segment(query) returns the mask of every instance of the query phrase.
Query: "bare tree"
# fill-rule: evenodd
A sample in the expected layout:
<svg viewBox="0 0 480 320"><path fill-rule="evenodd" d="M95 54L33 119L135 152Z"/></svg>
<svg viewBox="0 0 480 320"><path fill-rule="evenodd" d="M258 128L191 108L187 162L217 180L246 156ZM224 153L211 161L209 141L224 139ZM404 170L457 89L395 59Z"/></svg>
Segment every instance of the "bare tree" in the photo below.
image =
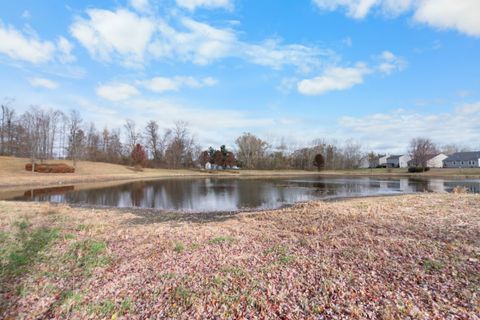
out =
<svg viewBox="0 0 480 320"><path fill-rule="evenodd" d="M261 139L250 133L245 133L236 139L236 143L238 147L237 156L238 159L242 164L245 168L258 168L262 166L262 160L264 160L269 144Z"/></svg>
<svg viewBox="0 0 480 320"><path fill-rule="evenodd" d="M0 136L0 155L12 155L13 151L14 127L15 127L14 120L15 111L9 107L10 101L8 101L1 105L1 109Z"/></svg>
<svg viewBox="0 0 480 320"><path fill-rule="evenodd" d="M136 125L134 121L129 119L125 121L124 127L126 131L126 145L128 149L126 153L129 154L132 152L136 145L140 143L141 141L141 133L136 130Z"/></svg>
<svg viewBox="0 0 480 320"><path fill-rule="evenodd" d="M145 130L145 141L148 149L153 159L154 165L158 165L161 160L162 156L159 149L160 142L161 138L160 137L158 123L152 120L147 123Z"/></svg>
<svg viewBox="0 0 480 320"><path fill-rule="evenodd" d="M81 125L83 121L78 111L73 109L70 114L69 123L69 148L68 146L69 151L69 155L73 162L74 167L76 167L79 156L81 150L81 146L83 142L84 134L81 129Z"/></svg>
<svg viewBox="0 0 480 320"><path fill-rule="evenodd" d="M411 140L410 145L409 153L412 159L412 162L415 166L424 168L427 167L427 163L430 158L438 153L438 150L436 146L429 138L423 138L415 138Z"/></svg>
<svg viewBox="0 0 480 320"><path fill-rule="evenodd" d="M25 134L24 137L27 149L29 153L32 166L32 172L36 171L35 170L35 164L38 157L40 141L40 120L38 116L36 108L32 107L29 111L25 112L22 116L22 125Z"/></svg>
<svg viewBox="0 0 480 320"><path fill-rule="evenodd" d="M190 134L188 128L188 123L180 121L175 123L175 126L171 133L171 136L167 145L165 152L165 156L168 166L172 168L189 167L193 165L193 160L197 151L194 139Z"/></svg>

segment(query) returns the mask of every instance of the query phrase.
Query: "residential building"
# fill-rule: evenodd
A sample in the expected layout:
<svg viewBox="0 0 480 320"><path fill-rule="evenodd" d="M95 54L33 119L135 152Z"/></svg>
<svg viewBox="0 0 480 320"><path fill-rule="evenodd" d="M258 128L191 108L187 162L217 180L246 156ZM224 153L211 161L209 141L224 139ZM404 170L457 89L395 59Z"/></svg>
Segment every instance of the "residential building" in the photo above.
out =
<svg viewBox="0 0 480 320"><path fill-rule="evenodd" d="M448 156L442 153L439 154L431 155L427 157L427 161L426 166L430 168L443 168L443 160L445 160ZM415 163L415 160L411 159L413 160L408 161L408 166L410 167L414 167L419 166L419 165Z"/></svg>
<svg viewBox="0 0 480 320"><path fill-rule="evenodd" d="M393 155L389 157L388 156L386 166L390 168L406 168L408 167L408 163L411 159L412 158L408 155Z"/></svg>
<svg viewBox="0 0 480 320"><path fill-rule="evenodd" d="M474 152L461 152L455 153L447 157L443 162L443 166L447 168L480 168L480 151L476 151Z"/></svg>

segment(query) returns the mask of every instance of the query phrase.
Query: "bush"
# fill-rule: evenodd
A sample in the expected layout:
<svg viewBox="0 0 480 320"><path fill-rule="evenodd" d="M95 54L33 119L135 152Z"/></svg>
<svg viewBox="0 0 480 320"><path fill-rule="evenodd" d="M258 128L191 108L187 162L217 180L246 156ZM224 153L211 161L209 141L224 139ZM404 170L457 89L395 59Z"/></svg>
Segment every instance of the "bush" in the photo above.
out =
<svg viewBox="0 0 480 320"><path fill-rule="evenodd" d="M428 167L409 167L408 170L409 173L417 173L426 172L430 170L430 168Z"/></svg>
<svg viewBox="0 0 480 320"><path fill-rule="evenodd" d="M35 164L35 170L33 171L40 173L73 173L75 172L75 168L66 164L61 163L59 164ZM32 165L33 164L29 163L25 165L25 170L28 171L32 171Z"/></svg>

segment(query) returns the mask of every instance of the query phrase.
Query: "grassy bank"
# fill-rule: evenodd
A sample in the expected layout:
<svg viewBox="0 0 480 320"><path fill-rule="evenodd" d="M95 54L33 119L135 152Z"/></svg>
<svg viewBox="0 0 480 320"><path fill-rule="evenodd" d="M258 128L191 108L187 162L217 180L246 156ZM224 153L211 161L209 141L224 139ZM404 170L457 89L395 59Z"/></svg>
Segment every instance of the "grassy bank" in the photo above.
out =
<svg viewBox="0 0 480 320"><path fill-rule="evenodd" d="M142 211L127 211L81 209L43 204L0 202L0 249L1 275L0 318L10 317L45 318L63 317L73 319L120 318L124 316L143 318L274 318L303 319L354 318L413 319L474 318L480 313L480 199L479 195L439 194L425 194L369 199L356 199L328 203L316 202L279 210L248 214L224 215L153 214Z"/></svg>
<svg viewBox="0 0 480 320"><path fill-rule="evenodd" d="M193 177L216 176L239 177L266 177L312 175L337 176L355 176L406 177L439 177L462 178L480 178L480 169L433 169L428 172L412 174L408 173L406 169L366 169L344 170L326 170L322 172L298 170L253 170L207 171L188 169L173 170L169 169L145 169L140 172L131 167L105 163L83 161L78 163L75 174L56 174L34 173L26 171L24 167L28 159L8 157L0 157L0 189L4 190L17 188L50 186L62 184L98 183L102 182L143 180L176 177ZM66 161L49 161L49 163L60 163Z"/></svg>

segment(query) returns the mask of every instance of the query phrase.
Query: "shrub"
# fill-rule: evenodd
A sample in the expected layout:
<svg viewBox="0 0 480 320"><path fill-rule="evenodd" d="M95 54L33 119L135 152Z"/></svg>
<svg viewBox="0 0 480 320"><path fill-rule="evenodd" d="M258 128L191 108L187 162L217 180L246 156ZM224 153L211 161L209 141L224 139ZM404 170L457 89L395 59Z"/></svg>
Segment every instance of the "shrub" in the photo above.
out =
<svg viewBox="0 0 480 320"><path fill-rule="evenodd" d="M35 164L34 172L43 173L73 173L75 172L75 168L66 164L62 163L58 164ZM29 163L25 165L25 170L28 171L32 171L32 165L33 164Z"/></svg>
<svg viewBox="0 0 480 320"><path fill-rule="evenodd" d="M426 172L430 170L430 168L428 167L409 167L408 170L409 173L417 173Z"/></svg>

